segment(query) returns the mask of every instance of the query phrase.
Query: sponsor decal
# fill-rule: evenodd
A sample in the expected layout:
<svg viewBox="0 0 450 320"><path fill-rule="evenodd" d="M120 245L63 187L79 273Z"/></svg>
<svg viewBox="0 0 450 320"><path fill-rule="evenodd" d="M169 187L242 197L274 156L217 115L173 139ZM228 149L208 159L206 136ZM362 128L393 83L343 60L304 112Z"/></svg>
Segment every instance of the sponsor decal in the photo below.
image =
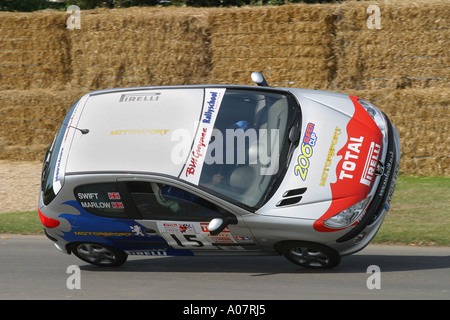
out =
<svg viewBox="0 0 450 320"><path fill-rule="evenodd" d="M144 93L133 93L121 94L119 101L120 102L151 102L158 101L161 94L162 93L154 92L148 92Z"/></svg>
<svg viewBox="0 0 450 320"><path fill-rule="evenodd" d="M99 195L99 193L93 192L86 192L84 193L80 192L76 194L76 196L80 203L83 208L104 209L124 209L124 205L123 202L109 201L101 201L102 199L106 199L106 197ZM120 196L119 192L108 192L107 197L110 200L120 200ZM91 200L89 201L81 201L83 200Z"/></svg>
<svg viewBox="0 0 450 320"><path fill-rule="evenodd" d="M310 165L310 159L313 154L313 149L316 144L317 140L317 136L314 130L316 125L312 123L308 123L300 148L300 153L297 159L297 164L294 168L294 172L296 176L300 176L300 177L304 182L307 176Z"/></svg>
<svg viewBox="0 0 450 320"><path fill-rule="evenodd" d="M130 226L130 228L132 232L115 232L93 231L74 231L74 235L79 236L89 236L110 237L125 237L140 236L145 237L145 235L142 231L141 227L138 225L132 225L134 226Z"/></svg>
<svg viewBox="0 0 450 320"><path fill-rule="evenodd" d="M360 138L350 137L349 140L350 141L347 145L344 157L345 162L343 162L339 176L339 180L346 179L353 179L353 173L356 168L357 160L359 159L360 149L364 140L363 136L358 137Z"/></svg>
<svg viewBox="0 0 450 320"><path fill-rule="evenodd" d="M158 249L154 248L156 249L142 250L128 250L124 251L129 255L144 256L167 256L166 248Z"/></svg>
<svg viewBox="0 0 450 320"><path fill-rule="evenodd" d="M209 231L208 227L209 223L200 223L200 225L202 232L210 234L209 233ZM228 227L228 226L220 233L224 233L228 232L229 233L230 231Z"/></svg>
<svg viewBox="0 0 450 320"><path fill-rule="evenodd" d="M372 142L370 146L369 151L364 168L360 181L360 183L370 186L373 180L377 168L378 162L380 155L381 147L380 145L375 143L376 142Z"/></svg>
<svg viewBox="0 0 450 320"><path fill-rule="evenodd" d="M81 206L84 208L89 208L100 209L111 208L111 203L109 202L88 202L80 201Z"/></svg>
<svg viewBox="0 0 450 320"><path fill-rule="evenodd" d="M56 171L55 174L55 178L54 182L59 182L60 178L60 170L62 157L64 149L64 147L61 147L60 152L57 163Z"/></svg>
<svg viewBox="0 0 450 320"><path fill-rule="evenodd" d="M190 161L186 169L186 178L190 175L195 175L196 167L197 169L197 164L203 159L206 146L205 142L207 134L207 128L203 128L200 138L199 142L198 142L197 146L191 154Z"/></svg>
<svg viewBox="0 0 450 320"><path fill-rule="evenodd" d="M183 171L180 177L187 181L197 185L199 181L204 162L205 162L207 147L210 141L217 115L226 89L217 89L209 88L205 90L205 95L203 103L203 107L200 120L199 127L195 136L193 145Z"/></svg>
<svg viewBox="0 0 450 320"><path fill-rule="evenodd" d="M399 166L397 165L394 170L395 170L388 196L386 201L385 206L386 211L389 211L391 202L393 197L394 191L397 183L399 172Z"/></svg>
<svg viewBox="0 0 450 320"><path fill-rule="evenodd" d="M167 134L170 130L168 129L126 129L122 130L112 130L110 131L110 135L118 136L121 135L142 135L146 134L155 135L159 135L163 136Z"/></svg>
<svg viewBox="0 0 450 320"><path fill-rule="evenodd" d="M123 203L121 202L111 202L111 204L112 208L119 209L123 209L124 207Z"/></svg>
<svg viewBox="0 0 450 320"><path fill-rule="evenodd" d="M89 200L98 199L98 193L78 193L77 196L79 200Z"/></svg>
<svg viewBox="0 0 450 320"><path fill-rule="evenodd" d="M211 249L214 248L219 249L218 246L223 245L234 245L238 243L236 239L232 235L228 227L219 234L215 236L210 235L208 228L209 223L205 222L194 222L184 223L164 222L158 221L157 224L159 231L169 245L175 248L188 248L192 249L197 248ZM250 237L242 237L242 241L251 241Z"/></svg>
<svg viewBox="0 0 450 320"><path fill-rule="evenodd" d="M130 228L132 232L135 236L141 236L145 237L145 235L140 226L138 225L134 225L130 226Z"/></svg>
<svg viewBox="0 0 450 320"><path fill-rule="evenodd" d="M81 236L93 236L110 237L114 236L115 237L129 237L134 235L130 232L131 233L121 232L108 232L82 231L74 231L74 235Z"/></svg>
<svg viewBox="0 0 450 320"><path fill-rule="evenodd" d="M230 244L237 243L237 241L232 236L228 227L225 228L222 232L215 236L210 235L210 233L208 227L209 223L200 223L201 228L202 230L210 240L213 244Z"/></svg>
<svg viewBox="0 0 450 320"><path fill-rule="evenodd" d="M195 227L191 224L190 224L184 223L186 224L180 224L179 227L179 232L182 233L195 233L194 228Z"/></svg>
<svg viewBox="0 0 450 320"><path fill-rule="evenodd" d="M336 126L331 145L329 149L327 157L321 178L320 186L325 186L326 181L328 177L328 172L330 167L332 163L333 158L336 153L335 146L338 142L339 135L341 134L341 130L338 126L337 128Z"/></svg>
<svg viewBox="0 0 450 320"><path fill-rule="evenodd" d="M234 238L239 241L251 241L253 240L249 237L247 236L235 236Z"/></svg>
<svg viewBox="0 0 450 320"><path fill-rule="evenodd" d="M107 195L108 193L108 198L111 200L119 200L121 199L120 194L119 192L108 192Z"/></svg>
<svg viewBox="0 0 450 320"><path fill-rule="evenodd" d="M216 103L218 95L218 92L212 91L210 94L210 100L204 105L208 108L207 109L203 114L204 116L202 120L203 123L206 123L210 124L212 116L216 113Z"/></svg>
<svg viewBox="0 0 450 320"><path fill-rule="evenodd" d="M164 222L158 224L159 228L161 232L170 233L183 233L194 234L196 233L196 229L195 229L193 224L189 223L178 223Z"/></svg>
<svg viewBox="0 0 450 320"><path fill-rule="evenodd" d="M353 116L347 124L346 131L348 139L345 144L336 154L340 159L336 166L336 182L330 183L332 198L331 204L327 211L317 220L314 223L314 230L322 232L329 232L341 230L326 227L323 222L327 219L348 208L367 197L374 178L374 170L372 173L372 168L377 165L381 153L382 143L382 134L377 125L366 111L357 101L358 98L350 96L355 108Z"/></svg>

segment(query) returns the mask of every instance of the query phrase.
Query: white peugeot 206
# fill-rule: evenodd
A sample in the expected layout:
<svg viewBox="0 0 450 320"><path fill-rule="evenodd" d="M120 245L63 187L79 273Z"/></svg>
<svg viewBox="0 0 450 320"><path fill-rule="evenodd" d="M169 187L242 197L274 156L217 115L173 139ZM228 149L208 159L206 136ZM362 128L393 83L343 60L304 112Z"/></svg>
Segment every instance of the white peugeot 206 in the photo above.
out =
<svg viewBox="0 0 450 320"><path fill-rule="evenodd" d="M228 85L205 85L127 88L96 91L85 95L71 107L45 156L39 200L39 215L47 235L59 250L98 266L117 266L123 264L130 255L281 255L296 264L311 268L331 268L339 264L341 257L361 250L374 238L390 206L399 171L400 143L397 131L386 115L367 101L350 95L314 90L269 87L260 73L251 75L258 86Z"/></svg>

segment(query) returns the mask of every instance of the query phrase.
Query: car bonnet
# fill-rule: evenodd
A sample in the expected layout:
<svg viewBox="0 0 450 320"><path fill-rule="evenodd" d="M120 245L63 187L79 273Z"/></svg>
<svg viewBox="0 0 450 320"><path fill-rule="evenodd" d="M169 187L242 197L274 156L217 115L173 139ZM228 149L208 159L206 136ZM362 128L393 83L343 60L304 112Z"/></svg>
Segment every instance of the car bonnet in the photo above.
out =
<svg viewBox="0 0 450 320"><path fill-rule="evenodd" d="M358 102L357 98L343 94L310 90L293 90L302 108L302 125L299 145L292 158L283 181L275 194L258 213L262 214L310 219L325 219L340 212L368 196L375 178L373 170L369 171L368 165L372 159L379 160L381 156L382 141L383 137L380 130L370 116Z"/></svg>

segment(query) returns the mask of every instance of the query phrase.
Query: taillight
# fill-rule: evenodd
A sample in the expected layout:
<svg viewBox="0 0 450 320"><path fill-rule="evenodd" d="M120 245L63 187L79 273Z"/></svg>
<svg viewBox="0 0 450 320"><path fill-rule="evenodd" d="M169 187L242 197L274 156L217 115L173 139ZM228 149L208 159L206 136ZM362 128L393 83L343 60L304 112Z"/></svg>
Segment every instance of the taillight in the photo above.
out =
<svg viewBox="0 0 450 320"><path fill-rule="evenodd" d="M54 228L60 225L60 221L47 217L44 215L42 213L40 209L38 209L39 217L43 225L48 228Z"/></svg>

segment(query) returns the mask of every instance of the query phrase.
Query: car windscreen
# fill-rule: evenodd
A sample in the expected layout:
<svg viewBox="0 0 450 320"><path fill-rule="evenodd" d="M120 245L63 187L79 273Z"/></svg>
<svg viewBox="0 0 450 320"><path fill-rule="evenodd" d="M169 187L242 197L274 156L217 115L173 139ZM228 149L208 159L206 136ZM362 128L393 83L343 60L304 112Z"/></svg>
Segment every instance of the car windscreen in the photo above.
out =
<svg viewBox="0 0 450 320"><path fill-rule="evenodd" d="M190 165L195 165L195 153L201 150L204 154L204 162L201 167L200 186L214 193L250 208L257 208L262 205L270 192L285 172L289 144L288 137L290 128L295 124L299 123L300 109L294 98L284 92L227 88L224 92L220 105L214 119L213 129L209 141L198 140L203 144L207 144L203 150L195 148L196 140L192 152L192 161L187 163L186 174L189 174ZM207 108L202 119L208 119L212 118Z"/></svg>

